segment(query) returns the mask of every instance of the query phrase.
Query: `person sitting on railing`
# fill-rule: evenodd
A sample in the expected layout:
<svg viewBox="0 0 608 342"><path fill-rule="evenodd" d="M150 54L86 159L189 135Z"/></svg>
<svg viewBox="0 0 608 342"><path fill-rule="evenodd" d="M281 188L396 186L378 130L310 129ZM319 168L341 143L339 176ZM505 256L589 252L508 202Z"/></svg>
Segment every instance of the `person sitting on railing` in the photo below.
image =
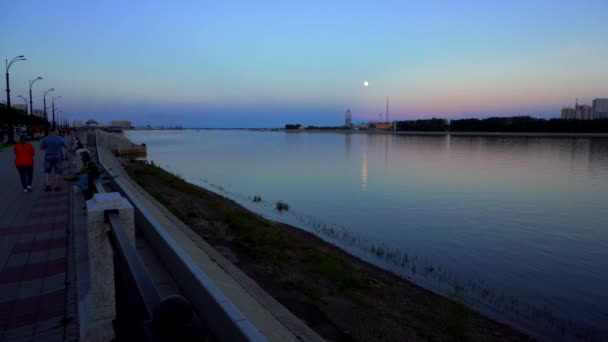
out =
<svg viewBox="0 0 608 342"><path fill-rule="evenodd" d="M66 180L70 181L74 185L81 189L84 196L84 201L88 200L92 198L95 192L95 188L94 183L95 179L99 178L100 174L99 170L97 166L93 161L89 161L87 165L86 169L80 171L71 177ZM82 209L86 209L86 207Z"/></svg>
<svg viewBox="0 0 608 342"><path fill-rule="evenodd" d="M90 152L81 144L83 143L78 142L77 144L77 148L75 152L76 156L80 158L78 158L79 163L78 164L78 168L79 170L83 170L87 164L91 161Z"/></svg>

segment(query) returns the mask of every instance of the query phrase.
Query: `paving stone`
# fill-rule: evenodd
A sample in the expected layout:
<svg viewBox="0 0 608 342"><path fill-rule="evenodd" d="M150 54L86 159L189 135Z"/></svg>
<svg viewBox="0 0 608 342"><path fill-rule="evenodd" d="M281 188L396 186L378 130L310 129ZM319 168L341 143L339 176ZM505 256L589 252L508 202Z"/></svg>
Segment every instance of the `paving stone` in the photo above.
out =
<svg viewBox="0 0 608 342"><path fill-rule="evenodd" d="M18 174L13 166L13 154L9 148L0 152L0 187L2 194L0 198L0 341L78 341L78 324L71 324L66 327L60 324L67 311L75 315L75 293L66 301L67 258L69 217L69 204L68 183L62 184L62 192L42 192L44 179L42 168L44 153L37 153L35 157L33 192L24 194L20 186ZM72 303L73 308L66 311L66 303ZM34 148L38 151L38 142L34 142Z"/></svg>

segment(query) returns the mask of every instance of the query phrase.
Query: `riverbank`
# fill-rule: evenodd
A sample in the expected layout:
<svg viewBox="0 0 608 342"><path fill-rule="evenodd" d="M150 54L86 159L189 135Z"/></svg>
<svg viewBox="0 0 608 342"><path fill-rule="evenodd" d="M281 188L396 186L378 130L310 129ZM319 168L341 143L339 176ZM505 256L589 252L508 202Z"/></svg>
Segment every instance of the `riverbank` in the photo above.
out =
<svg viewBox="0 0 608 342"><path fill-rule="evenodd" d="M442 136L485 137L512 137L535 138L593 138L608 139L608 133L571 133L525 132L485 132L441 131L401 131L379 130L322 130L318 129L304 130L289 130L281 128L274 129L258 128L189 128L180 130L194 130L198 131L203 130L222 130L226 131L235 130L246 131L269 132L306 133L331 133L354 134L379 134L400 135L423 136ZM138 129L134 131L151 131L174 130L176 129Z"/></svg>
<svg viewBox="0 0 608 342"><path fill-rule="evenodd" d="M531 339L506 326L484 317L451 299L443 297L351 256L311 234L287 225L266 220L230 200L191 184L153 165L123 160L123 166L130 176L152 195L281 303L326 339L337 341L386 341L433 340L501 340L518 341ZM458 297L457 288L453 296Z"/></svg>
<svg viewBox="0 0 608 342"><path fill-rule="evenodd" d="M401 135L424 136L436 136L489 137L512 137L535 138L599 138L608 139L608 133L555 133L533 132L458 132L436 131L397 131L375 130L286 130L282 129L281 131L292 133L334 133L357 134L380 134Z"/></svg>

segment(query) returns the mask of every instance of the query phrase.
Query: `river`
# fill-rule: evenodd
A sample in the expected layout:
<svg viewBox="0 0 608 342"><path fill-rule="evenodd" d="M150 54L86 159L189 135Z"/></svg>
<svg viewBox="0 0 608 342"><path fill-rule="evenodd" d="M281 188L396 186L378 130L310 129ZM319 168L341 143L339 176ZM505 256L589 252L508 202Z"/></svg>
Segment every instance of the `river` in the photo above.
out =
<svg viewBox="0 0 608 342"><path fill-rule="evenodd" d="M551 338L575 339L577 335L608 337L608 169L608 139L424 136L354 133L265 132L238 130L180 130L176 131L126 131L133 142L148 144L148 159L191 182L225 195L265 216L307 229L367 260L440 293L454 295L490 316L506 321L536 335ZM280 200L290 205L289 212L275 211L275 203ZM263 199L259 204L250 200L255 194Z"/></svg>

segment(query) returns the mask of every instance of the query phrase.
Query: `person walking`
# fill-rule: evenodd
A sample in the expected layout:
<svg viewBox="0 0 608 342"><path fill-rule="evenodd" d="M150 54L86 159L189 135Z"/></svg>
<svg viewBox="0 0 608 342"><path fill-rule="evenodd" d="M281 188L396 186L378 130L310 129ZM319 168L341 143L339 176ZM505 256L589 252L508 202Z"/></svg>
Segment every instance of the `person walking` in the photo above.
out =
<svg viewBox="0 0 608 342"><path fill-rule="evenodd" d="M62 137L58 136L56 129L52 129L46 137L41 141L40 148L41 150L45 150L45 163L44 167L45 177L45 186L44 191L47 192L51 191L51 173L54 172L54 185L53 189L57 191L61 190L60 185L61 176L63 171L62 162L66 157L66 151L63 149L67 147Z"/></svg>
<svg viewBox="0 0 608 342"><path fill-rule="evenodd" d="M19 173L22 186L25 192L32 192L31 184L32 186L33 171L34 159L35 151L33 147L27 140L26 135L20 135L20 141L14 145L13 149L15 156L15 165Z"/></svg>

